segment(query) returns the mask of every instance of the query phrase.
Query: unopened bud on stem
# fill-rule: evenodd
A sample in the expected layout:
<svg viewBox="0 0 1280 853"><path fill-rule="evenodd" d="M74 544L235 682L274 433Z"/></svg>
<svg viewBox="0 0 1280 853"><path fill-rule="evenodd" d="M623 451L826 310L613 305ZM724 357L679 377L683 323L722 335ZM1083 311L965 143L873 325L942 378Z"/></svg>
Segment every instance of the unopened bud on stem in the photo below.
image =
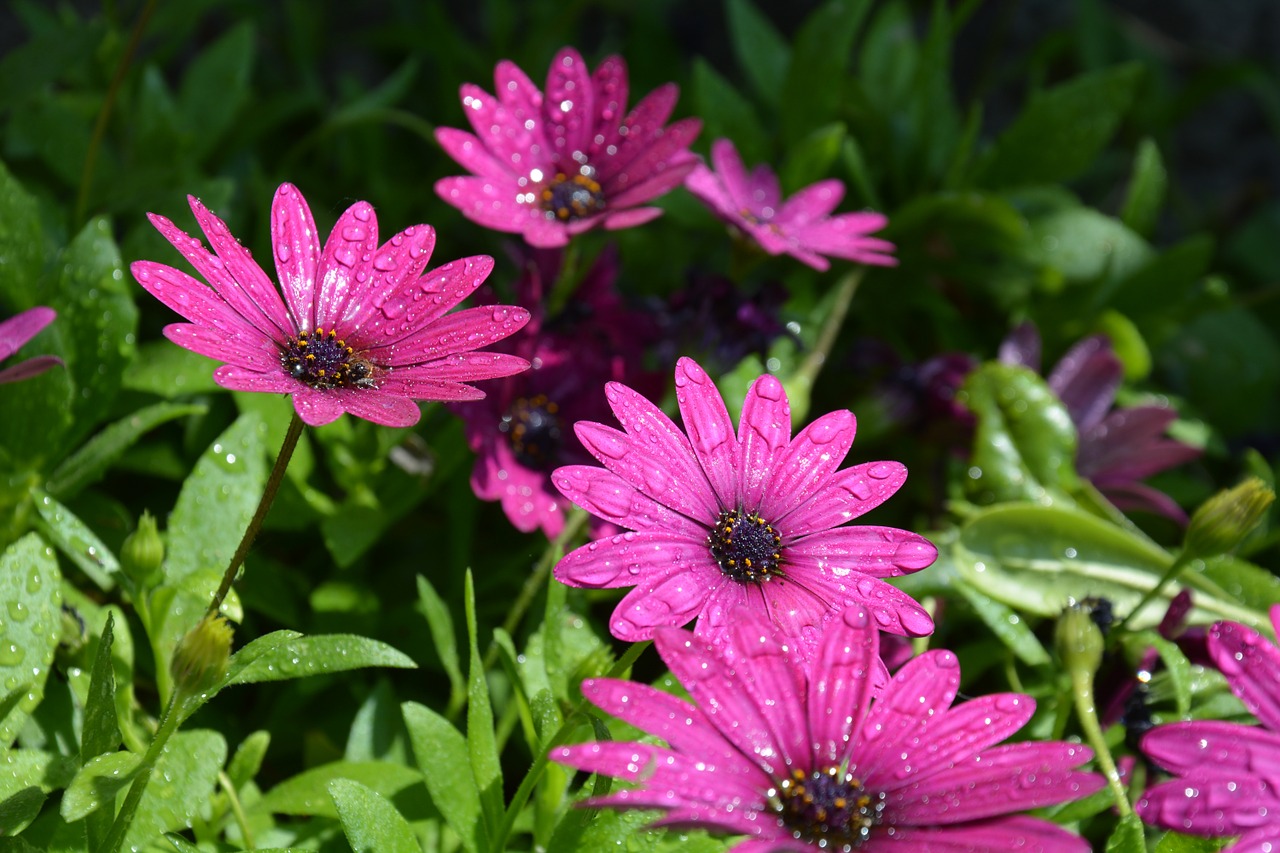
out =
<svg viewBox="0 0 1280 853"><path fill-rule="evenodd" d="M1233 488L1221 491L1213 496L1197 509L1190 520L1184 542L1184 549L1197 557L1211 557L1231 551L1258 525L1275 499L1275 492L1257 477L1250 477Z"/></svg>

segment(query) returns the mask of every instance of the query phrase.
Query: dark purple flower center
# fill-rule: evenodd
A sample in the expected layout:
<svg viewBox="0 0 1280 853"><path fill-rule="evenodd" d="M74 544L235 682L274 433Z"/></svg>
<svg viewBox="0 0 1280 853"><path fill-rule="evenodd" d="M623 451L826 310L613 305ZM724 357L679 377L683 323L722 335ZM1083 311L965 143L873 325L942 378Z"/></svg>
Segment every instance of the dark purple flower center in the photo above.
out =
<svg viewBox="0 0 1280 853"><path fill-rule="evenodd" d="M327 332L318 326L313 332L302 331L288 341L281 355L281 365L289 375L316 389L351 388L376 388L378 367L368 359L357 353L332 329Z"/></svg>
<svg viewBox="0 0 1280 853"><path fill-rule="evenodd" d="M602 187L594 178L594 169L584 165L579 172L571 176L561 172L543 185L539 195L542 209L546 212L548 217L563 221L569 221L585 218L606 209L606 202Z"/></svg>
<svg viewBox="0 0 1280 853"><path fill-rule="evenodd" d="M727 510L721 512L707 540L712 555L725 575L741 582L758 582L782 575L781 562L781 537L775 528L758 515L737 510Z"/></svg>
<svg viewBox="0 0 1280 853"><path fill-rule="evenodd" d="M869 840L873 828L882 822L886 795L865 791L861 780L837 766L807 773L797 769L777 787L778 814L781 821L793 834L795 838L815 842L823 849L837 851L853 851Z"/></svg>
<svg viewBox="0 0 1280 853"><path fill-rule="evenodd" d="M559 406L544 395L540 394L530 398L520 398L515 401L508 413L503 416L498 429L506 435L513 453L520 464L534 470L550 470L560 446L562 433L558 415Z"/></svg>

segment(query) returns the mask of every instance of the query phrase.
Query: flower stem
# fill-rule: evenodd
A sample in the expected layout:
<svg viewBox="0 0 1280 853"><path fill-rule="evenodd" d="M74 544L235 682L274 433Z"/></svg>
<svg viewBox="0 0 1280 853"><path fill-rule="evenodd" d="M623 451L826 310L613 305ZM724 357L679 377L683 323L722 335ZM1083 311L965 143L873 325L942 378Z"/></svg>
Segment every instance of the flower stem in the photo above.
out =
<svg viewBox="0 0 1280 853"><path fill-rule="evenodd" d="M1122 818L1133 812L1125 788L1099 724L1093 690L1093 673L1083 667L1069 667L1072 684L1072 693L1078 717L1086 739L1092 748L1115 801L1115 805Z"/></svg>
<svg viewBox="0 0 1280 853"><path fill-rule="evenodd" d="M295 410L278 456L268 478L263 495L238 547L207 610L207 615L211 616L218 613L244 560L258 533L278 491L302 431L304 424Z"/></svg>
<svg viewBox="0 0 1280 853"><path fill-rule="evenodd" d="M142 36L157 4L155 0L148 0L138 17L131 32L129 42L117 65L102 105L96 119L82 172L75 210L75 223L83 222L87 211L88 199L98 155L110 116L112 112L126 73L136 53Z"/></svg>
<svg viewBox="0 0 1280 853"><path fill-rule="evenodd" d="M1161 594L1167 585L1175 580L1185 567L1195 560L1195 555L1189 551L1184 549L1169 568L1149 591L1143 595L1137 604L1113 630L1124 632L1132 620L1144 607Z"/></svg>
<svg viewBox="0 0 1280 853"><path fill-rule="evenodd" d="M577 726L587 701L585 697L580 697L555 733L544 743L533 757L532 765L521 782L506 811L491 849L498 850L505 849L505 843L511 832L515 821L542 775L549 760L549 752L554 747ZM626 672L645 649L651 645L651 641L643 641L630 646L604 677L615 678Z"/></svg>
<svg viewBox="0 0 1280 853"><path fill-rule="evenodd" d="M857 266L837 281L835 297L814 346L792 378L792 385L804 389L806 393L811 389L826 361L843 325L853 298L865 273L865 267Z"/></svg>
<svg viewBox="0 0 1280 853"><path fill-rule="evenodd" d="M227 797L228 803L241 834L241 843L245 849L251 851L256 850L251 830L234 784L225 771L219 770L218 779Z"/></svg>
<svg viewBox="0 0 1280 853"><path fill-rule="evenodd" d="M99 849L99 853L116 853L121 847L156 764L168 741L176 730L183 717L177 712L180 690L172 694L153 740L137 769L120 811L117 815L105 840Z"/></svg>

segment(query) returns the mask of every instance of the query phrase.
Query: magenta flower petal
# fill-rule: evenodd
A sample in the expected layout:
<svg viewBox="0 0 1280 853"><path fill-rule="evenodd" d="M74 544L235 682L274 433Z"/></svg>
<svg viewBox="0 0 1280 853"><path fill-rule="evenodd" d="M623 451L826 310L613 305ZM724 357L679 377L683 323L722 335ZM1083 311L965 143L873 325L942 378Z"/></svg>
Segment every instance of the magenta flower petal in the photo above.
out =
<svg viewBox="0 0 1280 853"><path fill-rule="evenodd" d="M496 306L443 316L482 282L493 266L490 258L466 258L423 276L435 237L429 225L406 229L379 249L376 215L368 202L357 202L343 214L322 249L309 208L296 188L284 183L275 194L272 211L272 244L284 298L272 287L266 275L228 231L224 223L193 197L189 203L216 254L212 254L165 218L152 214L151 221L212 286L207 286L170 266L141 260L130 267L142 287L191 322L167 326L165 336L187 349L228 363L214 373L218 383L234 389L292 394L297 415L313 427L333 421L344 411L386 426L409 426L421 417L415 400L473 399L484 394L465 383L512 374L529 366L516 356L473 352L516 332L530 317L525 309Z"/></svg>
<svg viewBox="0 0 1280 853"><path fill-rule="evenodd" d="M0 371L0 384L4 384L26 380L45 372L54 367L63 365L63 361L59 357L50 355L42 355L30 358Z"/></svg>
<svg viewBox="0 0 1280 853"><path fill-rule="evenodd" d="M1280 649L1264 638L1259 632L1235 622L1218 622L1210 629L1208 645L1209 653L1215 664L1227 678L1233 691L1249 711L1268 729L1280 734ZM1273 622L1280 616L1280 606L1273 606L1270 611Z"/></svg>
<svg viewBox="0 0 1280 853"><path fill-rule="evenodd" d="M1123 366L1112 349L1108 339L1102 336L1093 336L1080 341L1064 355L1047 378L1049 386L1063 402L1080 431L1087 431L1102 420L1114 401L1116 392L1123 378Z"/></svg>
<svg viewBox="0 0 1280 853"><path fill-rule="evenodd" d="M889 462L837 472L852 443L855 428L853 415L845 410L822 416L791 439L789 406L782 385L773 377L761 377L750 388L738 431L714 383L696 362L682 357L676 367L677 400L688 438L655 406L621 384L608 386L609 401L625 430L587 422L576 425L580 440L609 473L592 475L580 467L561 468L552 479L565 496L611 522L634 533L596 542L565 555L556 569L556 578L574 586L613 587L640 584L619 607L612 624L618 637L647 638L658 625L678 626L697 614L696 634L704 638L722 638L731 628L739 604L772 621L797 648L813 649L813 638L828 615L852 603L863 603L885 631L921 636L932 630L932 619L911 597L878 579L922 569L936 557L936 549L920 536L891 528L848 528L839 526L883 501L905 479L905 469ZM824 495L831 505L819 508L817 497Z"/></svg>
<svg viewBox="0 0 1280 853"><path fill-rule="evenodd" d="M625 63L618 56L607 57L592 74L578 52L566 46L553 59L541 92L517 66L504 60L495 67L495 98L472 84L461 86L462 105L476 136L443 127L437 131L437 141L472 177L446 178L436 183L436 192L474 222L497 230L520 233L532 247L563 247L572 235L597 227L628 228L661 213L657 208L636 209L679 184L696 160L686 149L701 127L696 118L667 125L678 91L670 83L645 97L629 115L626 111L628 91Z"/></svg>
<svg viewBox="0 0 1280 853"><path fill-rule="evenodd" d="M33 338L57 317L54 309L43 306L38 306L20 313L0 323L0 360L7 359ZM57 356L43 355L33 357L0 371L0 384L22 381L33 377L64 363Z"/></svg>
<svg viewBox="0 0 1280 853"><path fill-rule="evenodd" d="M743 613L724 644L711 644L671 627L655 632L655 644L664 661L691 696L693 705L629 682L585 682L584 696L668 744L604 742L556 748L550 758L583 770L617 777L637 786L583 803L594 807L659 809L663 816L654 826L699 827L747 836L732 850L916 850L921 851L1088 850L1082 840L1049 822L1013 812L1078 799L1105 787L1101 776L1076 769L1093 756L1085 746L1060 742L995 745L1023 726L1034 708L1031 698L1007 693L952 707L960 677L953 654L939 650L917 659L881 688L878 632L866 613L854 611L830 620L816 654L804 660L757 617Z"/></svg>
<svg viewBox="0 0 1280 853"><path fill-rule="evenodd" d="M732 142L721 138L712 145L713 170L700 165L693 169L686 180L686 188L724 221L750 237L766 252L773 255L786 253L821 271L830 267L825 255L869 264L894 265L893 244L868 235L883 228L887 221L881 214L858 213L830 216L844 196L844 184L831 178L804 188L786 200L781 200L776 177L767 166L760 165L748 175Z"/></svg>

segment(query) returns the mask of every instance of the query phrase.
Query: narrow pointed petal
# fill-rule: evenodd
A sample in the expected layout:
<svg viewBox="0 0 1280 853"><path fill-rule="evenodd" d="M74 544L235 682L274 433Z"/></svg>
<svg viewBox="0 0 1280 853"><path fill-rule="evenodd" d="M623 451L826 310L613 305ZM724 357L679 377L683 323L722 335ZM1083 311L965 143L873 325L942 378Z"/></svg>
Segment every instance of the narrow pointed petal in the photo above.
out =
<svg viewBox="0 0 1280 853"><path fill-rule="evenodd" d="M1233 691L1249 711L1274 732L1280 732L1280 650L1256 631L1236 622L1219 622L1211 628L1209 638L1209 651L1215 663L1227 679Z"/></svg>
<svg viewBox="0 0 1280 853"><path fill-rule="evenodd" d="M776 463L775 473L767 489L767 496L760 509L762 515L768 519L782 519L813 495L816 490L825 486L850 450L856 430L856 421L848 410L840 410L821 416L796 435Z"/></svg>
<svg viewBox="0 0 1280 853"><path fill-rule="evenodd" d="M874 577L894 577L915 572L932 564L937 556L937 549L932 543L918 534L894 528L858 525L831 529L785 546L788 559L798 566L814 567L824 572L832 570L852 570Z"/></svg>
<svg viewBox="0 0 1280 853"><path fill-rule="evenodd" d="M349 301L358 300L367 293L373 252L378 248L378 234L377 221L371 205L363 201L358 201L347 209L339 218L325 243L321 256L315 312L317 326L329 329L339 325Z"/></svg>
<svg viewBox="0 0 1280 853"><path fill-rule="evenodd" d="M857 606L847 608L828 626L812 668L807 698L808 720L813 753L819 761L837 763L850 753L850 733L858 731L867 712L874 684L873 673L879 654L879 636L865 610Z"/></svg>
<svg viewBox="0 0 1280 853"><path fill-rule="evenodd" d="M322 426L335 420L343 414L344 410L341 404L331 396L308 388L294 394L293 399L295 411L307 425L315 427Z"/></svg>
<svg viewBox="0 0 1280 853"><path fill-rule="evenodd" d="M267 373L256 372L232 365L225 365L214 371L213 376L218 385L232 390L273 393L293 393L305 386L282 371Z"/></svg>
<svg viewBox="0 0 1280 853"><path fill-rule="evenodd" d="M618 475L606 469L583 465L559 467L552 475L552 481L558 490L568 499L597 517L633 531L661 531L695 543L707 534L704 527L644 494Z"/></svg>
<svg viewBox="0 0 1280 853"><path fill-rule="evenodd" d="M695 619L718 585L725 582L716 569L696 564L690 568L671 570L663 577L638 583L615 608L610 620L610 632L625 642L638 642L652 638L656 628L682 626Z"/></svg>
<svg viewBox="0 0 1280 853"><path fill-rule="evenodd" d="M915 781L912 771L898 763L897 757L904 744L922 735L928 719L947 711L959 688L960 674L958 662L954 654L943 650L934 650L913 658L898 671L874 703L861 728L861 732L875 734L875 740L860 739L850 754L856 757L856 773L863 779L875 778L882 789L888 790L897 785Z"/></svg>
<svg viewBox="0 0 1280 853"><path fill-rule="evenodd" d="M660 454L660 450L618 431L600 424L579 422L575 432L583 447L611 471L642 493L689 518L708 526L714 523L715 517L707 512L708 496L696 479L691 483L680 476L679 465L671 465L668 458Z"/></svg>
<svg viewBox="0 0 1280 853"><path fill-rule="evenodd" d="M572 48L564 48L553 59L548 74L543 105L547 139L555 156L562 161L570 159L575 152L584 154L590 150L595 110L593 87L587 66L578 52Z"/></svg>
<svg viewBox="0 0 1280 853"><path fill-rule="evenodd" d="M0 360L8 358L34 337L56 318L56 310L43 306L37 306L0 322Z"/></svg>
<svg viewBox="0 0 1280 853"><path fill-rule="evenodd" d="M370 276L366 292L361 299L348 302L339 322L349 340L364 350L366 341L363 329L376 314L381 314L380 320L384 323L391 319L384 310L387 299L394 293L412 288L424 275L435 245L435 230L426 224L405 229L379 248L372 259L372 269L363 270Z"/></svg>
<svg viewBox="0 0 1280 853"><path fill-rule="evenodd" d="M343 409L358 417L386 426L395 427L408 427L417 423L421 415L418 405L412 400L405 397L363 389L333 389L332 394Z"/></svg>
<svg viewBox="0 0 1280 853"><path fill-rule="evenodd" d="M170 324L163 329L163 334L172 342L195 353L232 364L256 373L275 373L286 375L280 364L280 351L274 343L255 336L241 335L192 324Z"/></svg>
<svg viewBox="0 0 1280 853"><path fill-rule="evenodd" d="M1047 378L1049 386L1062 401L1078 429L1083 432L1100 423L1114 401L1116 392L1123 378L1123 368L1106 337L1094 336L1080 341L1065 354Z"/></svg>
<svg viewBox="0 0 1280 853"><path fill-rule="evenodd" d="M25 360L0 371L0 384L4 384L22 381L32 378L58 366L64 366L63 360L56 356L48 355L40 355Z"/></svg>
<svg viewBox="0 0 1280 853"><path fill-rule="evenodd" d="M605 588L651 583L675 573L690 574L699 563L707 563L718 572L708 555L704 544L657 531L624 534L591 542L572 551L559 561L555 568L555 579L570 586Z"/></svg>
<svg viewBox="0 0 1280 853"><path fill-rule="evenodd" d="M175 268L149 261L137 261L131 267L131 272L142 287L168 307L194 324L230 335L242 335L260 339L264 337L260 330L234 310L210 288Z"/></svg>
<svg viewBox="0 0 1280 853"><path fill-rule="evenodd" d="M713 381L697 363L688 358L681 358L677 364L675 379L677 400L690 442L707 479L711 484L721 509L731 509L738 504L738 447L733 425L723 400Z"/></svg>
<svg viewBox="0 0 1280 853"><path fill-rule="evenodd" d="M1201 768L1217 768L1225 772L1237 770L1253 772L1280 765L1280 734L1260 727L1214 720L1172 722L1152 729L1142 739L1142 750L1165 769L1174 774L1190 774Z"/></svg>
<svg viewBox="0 0 1280 853"><path fill-rule="evenodd" d="M487 256L472 256L452 261L429 272L424 276L407 281L385 298L378 313L372 316L362 330L362 340L366 340L366 350L380 358L389 356L400 341L428 332L432 324L473 292L487 278L493 267L493 259Z"/></svg>
<svg viewBox="0 0 1280 853"><path fill-rule="evenodd" d="M808 186L798 191L787 199L777 211L777 219L791 228L798 228L829 216L839 204L844 195L844 186L839 180L829 179ZM862 214L868 221L878 223L873 227L868 227L867 231L877 230L883 226L886 220L881 214Z"/></svg>
<svg viewBox="0 0 1280 853"><path fill-rule="evenodd" d="M293 185L285 183L278 188L273 204L271 218L272 243L278 278L296 331L314 329L316 325L315 303L321 251L318 233L310 210L301 194Z"/></svg>
<svg viewBox="0 0 1280 853"><path fill-rule="evenodd" d="M1017 850L1026 853L1090 853L1091 847L1088 841L1075 833L1041 819L1019 815L992 819L965 825L940 827L924 826L895 827L894 842L896 847L906 853L1004 853L1009 850Z"/></svg>
<svg viewBox="0 0 1280 853"><path fill-rule="evenodd" d="M826 485L815 491L811 498L778 521L785 529L790 538L799 539L817 531L833 528L859 517L874 509L898 491L907 478L907 470L900 462L886 461L859 464L838 472Z"/></svg>
<svg viewBox="0 0 1280 853"><path fill-rule="evenodd" d="M744 401L739 427L739 439L741 459L739 465L740 481L738 489L744 508L750 510L762 506L771 475L775 468L775 460L784 453L791 438L791 417L789 401L781 383L776 377L766 374L757 379L752 385Z"/></svg>
<svg viewBox="0 0 1280 853"><path fill-rule="evenodd" d="M220 292L221 297L270 336L287 336L294 331L279 292L259 265L233 235L223 221L211 212L197 199L191 197L190 206L210 245L236 285ZM199 270L216 288L219 278L210 278L204 271ZM184 256L190 257L187 251L183 251Z"/></svg>

